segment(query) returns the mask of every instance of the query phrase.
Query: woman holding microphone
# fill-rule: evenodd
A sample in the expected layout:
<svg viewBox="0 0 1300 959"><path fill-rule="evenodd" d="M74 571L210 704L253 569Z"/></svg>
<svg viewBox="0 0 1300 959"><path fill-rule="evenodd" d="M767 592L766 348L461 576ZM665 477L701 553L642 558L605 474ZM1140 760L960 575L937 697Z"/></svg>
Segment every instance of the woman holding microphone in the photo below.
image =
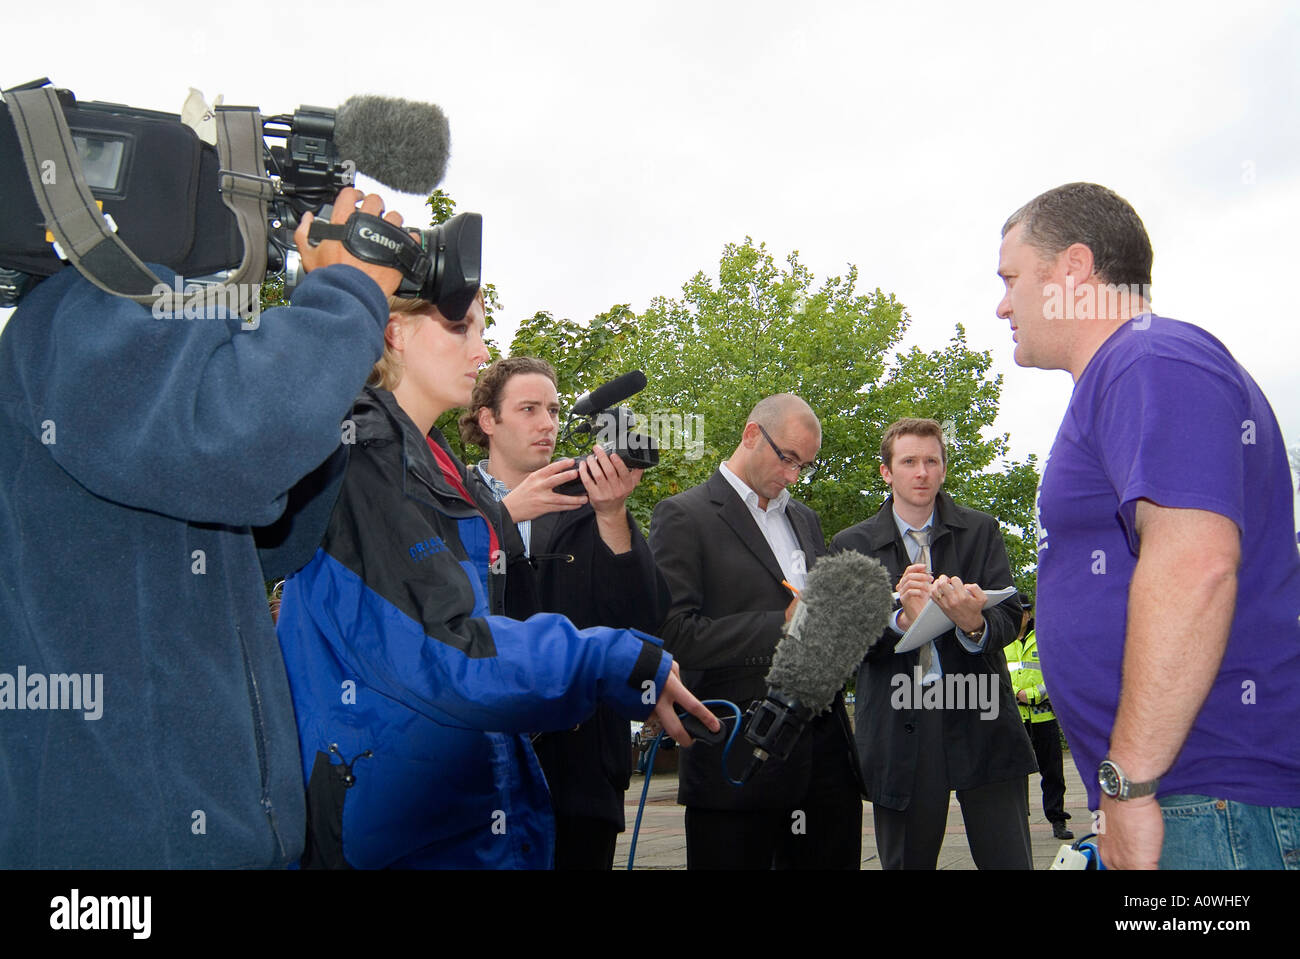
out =
<svg viewBox="0 0 1300 959"><path fill-rule="evenodd" d="M487 361L481 292L461 316L446 316L428 301L391 298L384 353L353 410L348 466L324 539L309 564L286 582L278 629L292 688L308 795L307 867L549 868L553 854L554 832L547 787L526 734L575 726L605 702L632 720L654 713L679 742L689 743L672 707L676 701L716 729L717 721L679 682L676 665L654 638L631 630L577 629L561 615L541 614L522 622L504 617L505 588L532 588L515 525L501 522L496 502L476 503L467 490L465 469L432 424L447 410L468 405L479 367ZM562 462L552 466L560 482L579 476Z"/></svg>

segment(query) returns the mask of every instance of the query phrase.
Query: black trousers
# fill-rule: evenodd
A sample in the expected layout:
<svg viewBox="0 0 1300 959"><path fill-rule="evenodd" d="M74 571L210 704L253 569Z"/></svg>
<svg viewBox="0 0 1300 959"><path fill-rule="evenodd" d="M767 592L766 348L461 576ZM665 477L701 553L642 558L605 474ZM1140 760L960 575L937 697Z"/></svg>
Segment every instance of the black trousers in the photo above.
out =
<svg viewBox="0 0 1300 959"><path fill-rule="evenodd" d="M685 812L688 870L736 869L741 870L855 870L860 868L863 802L844 735L834 723L822 723L814 746L813 771L802 803L788 809L744 811L706 809L688 806Z"/></svg>
<svg viewBox="0 0 1300 959"><path fill-rule="evenodd" d="M919 744L918 760L909 806L901 811L872 804L877 848L884 869L936 870L947 822L950 795L942 734L943 717L941 710L919 710L918 726ZM956 791L962 811L968 844L978 869L1032 869L1032 850L1027 821L1027 803L1023 777Z"/></svg>
<svg viewBox="0 0 1300 959"><path fill-rule="evenodd" d="M1040 773L1044 815L1052 824L1063 823L1071 816L1064 811L1065 782L1063 768L1063 761L1058 722L1054 719L1049 721L1036 723L1025 721L1025 727L1033 746ZM1025 789L1027 807L1029 782L1027 777Z"/></svg>
<svg viewBox="0 0 1300 959"><path fill-rule="evenodd" d="M574 816L563 816L556 814L555 819L556 825L555 870L612 870L619 828L615 823L590 817Z"/></svg>

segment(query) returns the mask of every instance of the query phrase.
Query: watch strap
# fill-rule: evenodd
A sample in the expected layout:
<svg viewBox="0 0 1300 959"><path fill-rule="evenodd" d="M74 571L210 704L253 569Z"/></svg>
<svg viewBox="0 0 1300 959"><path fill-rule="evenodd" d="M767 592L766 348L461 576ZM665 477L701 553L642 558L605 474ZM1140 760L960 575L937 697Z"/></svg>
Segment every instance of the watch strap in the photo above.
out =
<svg viewBox="0 0 1300 959"><path fill-rule="evenodd" d="M1114 799L1121 801L1139 798L1154 794L1157 790L1160 782L1159 778L1143 782L1134 782L1128 779L1120 766L1108 758L1103 760L1098 771L1098 778L1104 793ZM1106 789L1107 781L1105 770L1107 766L1114 770L1115 777L1118 781L1118 789L1113 793Z"/></svg>

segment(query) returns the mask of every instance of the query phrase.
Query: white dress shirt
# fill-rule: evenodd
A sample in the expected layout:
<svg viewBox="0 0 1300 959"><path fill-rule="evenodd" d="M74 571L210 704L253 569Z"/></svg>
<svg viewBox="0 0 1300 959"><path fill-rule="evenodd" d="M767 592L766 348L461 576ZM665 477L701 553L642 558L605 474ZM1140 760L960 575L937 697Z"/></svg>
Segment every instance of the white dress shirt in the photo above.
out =
<svg viewBox="0 0 1300 959"><path fill-rule="evenodd" d="M786 581L801 591L806 583L807 561L795 535L785 510L790 498L788 489L783 489L779 496L769 500L766 509L759 508L759 496L723 462L718 466L721 473L746 505L779 565Z"/></svg>
<svg viewBox="0 0 1300 959"><path fill-rule="evenodd" d="M901 536L911 564L920 563L921 547L912 537L907 534L910 529L919 531L931 528L931 544L933 543L933 528L936 518L936 512L932 511L931 516L919 527L912 526L894 510L893 517ZM977 653L982 651L988 640L987 619L979 642L972 642L960 627L955 628L956 638L968 652ZM928 685L943 676L937 644L933 640L930 644L932 656L930 668L922 678L922 685ZM901 637L904 633L897 623L901 608L893 613L890 623L892 630ZM931 560L933 564L933 549L931 545Z"/></svg>

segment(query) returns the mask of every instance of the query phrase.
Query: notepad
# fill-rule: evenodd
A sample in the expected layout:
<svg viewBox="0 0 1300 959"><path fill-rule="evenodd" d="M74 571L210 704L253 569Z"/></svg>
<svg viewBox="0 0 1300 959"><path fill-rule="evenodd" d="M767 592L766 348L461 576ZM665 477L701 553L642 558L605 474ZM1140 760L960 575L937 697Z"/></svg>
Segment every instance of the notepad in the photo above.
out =
<svg viewBox="0 0 1300 959"><path fill-rule="evenodd" d="M916 649L952 629L955 625L931 598L926 604L919 615L895 646L895 653L902 653ZM997 590L986 591L986 599L983 608L987 609L998 604L1018 591L1012 586Z"/></svg>

